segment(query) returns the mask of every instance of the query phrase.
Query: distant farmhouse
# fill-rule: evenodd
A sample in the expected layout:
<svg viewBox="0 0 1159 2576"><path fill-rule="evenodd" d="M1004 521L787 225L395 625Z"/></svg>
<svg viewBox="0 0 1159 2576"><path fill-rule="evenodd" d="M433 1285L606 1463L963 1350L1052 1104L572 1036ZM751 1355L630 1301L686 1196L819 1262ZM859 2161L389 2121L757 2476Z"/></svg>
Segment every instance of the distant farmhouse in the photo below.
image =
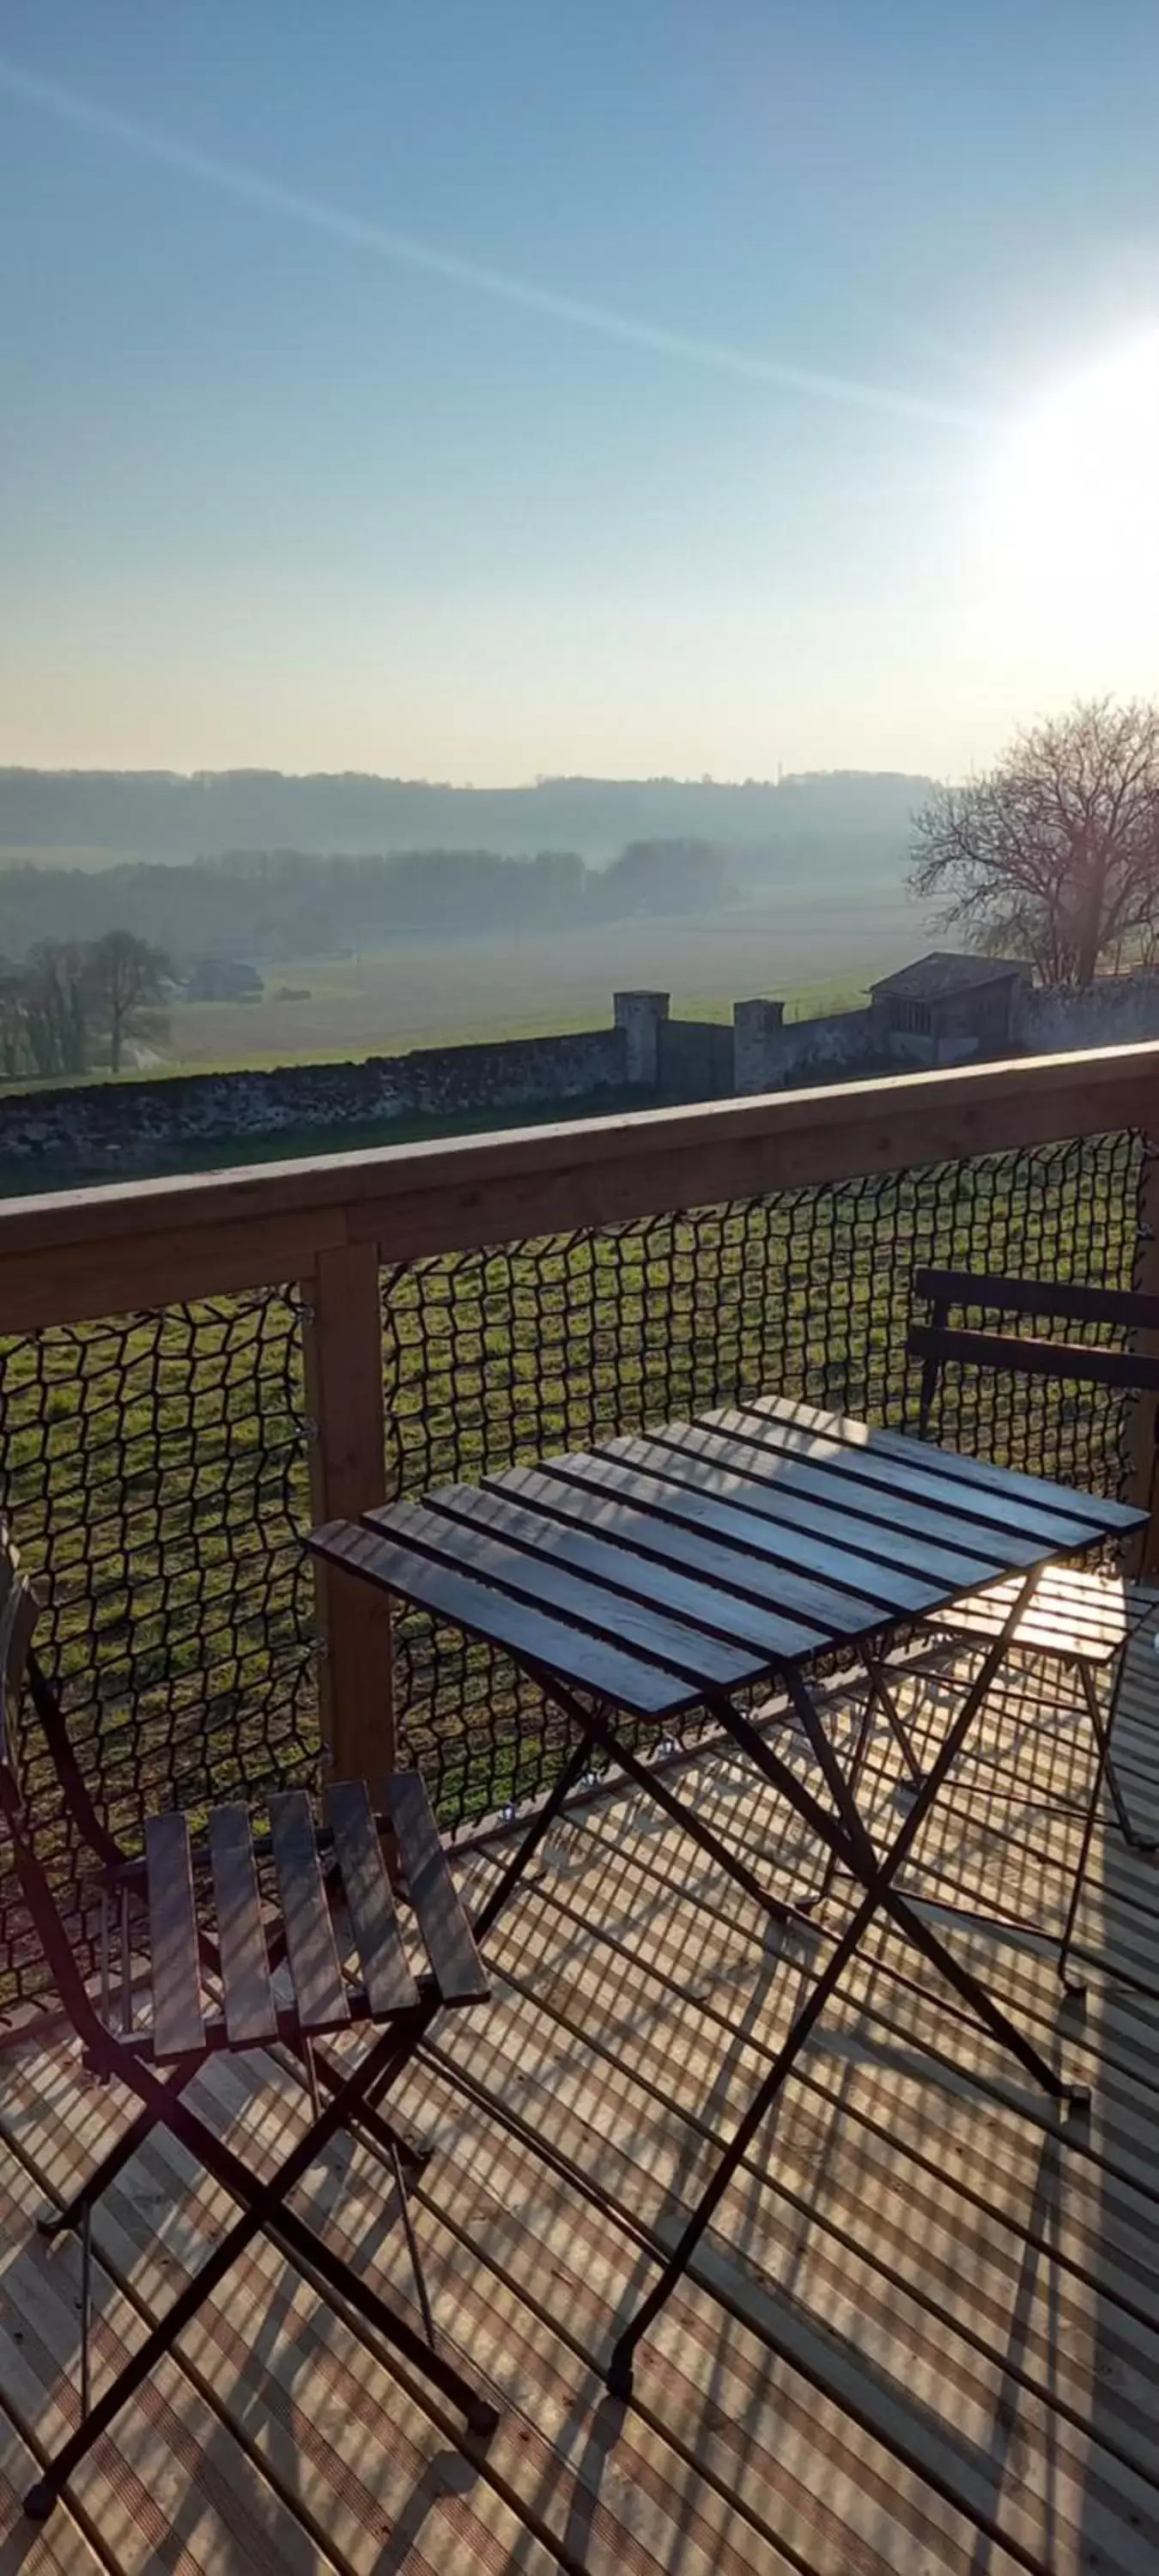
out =
<svg viewBox="0 0 1159 2576"><path fill-rule="evenodd" d="M909 1061L946 1066L984 1056L1000 1056L1016 1048L1020 1004L1031 985L1031 971L1025 963L946 951L934 951L870 986L870 1014L883 1038Z"/></svg>
<svg viewBox="0 0 1159 2576"><path fill-rule="evenodd" d="M184 986L185 998L191 1001L212 1002L260 1002L264 989L262 975L248 962L213 956L200 959L192 968Z"/></svg>

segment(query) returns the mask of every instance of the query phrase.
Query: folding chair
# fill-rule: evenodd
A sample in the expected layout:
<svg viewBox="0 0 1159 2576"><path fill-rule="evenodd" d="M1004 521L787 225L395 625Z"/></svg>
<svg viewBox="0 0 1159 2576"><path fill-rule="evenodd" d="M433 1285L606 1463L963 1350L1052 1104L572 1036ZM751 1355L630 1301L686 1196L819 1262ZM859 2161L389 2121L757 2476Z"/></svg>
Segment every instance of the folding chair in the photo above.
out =
<svg viewBox="0 0 1159 2576"><path fill-rule="evenodd" d="M954 1310L1103 1325L1134 1333L1159 1334L1159 1295L922 1267L914 1273L913 1294L928 1305L928 1320L911 1323L906 1351L923 1362L917 1428L926 1437L944 1369L949 1364L1019 1377L1103 1385L1142 1394L1159 1394L1159 1355L951 1324ZM1068 1973L1071 1946L1104 1780L1123 1839L1137 1852L1154 1853L1159 1845L1133 1825L1114 1763L1112 1741L1130 1640L1146 1618L1159 1610L1159 1591L1115 1577L1057 1565L1042 1575L1029 1611L1010 1633L1009 1648L1077 1672L1093 1736L1096 1756L1083 1822L1078 1862L1058 1954L1058 1973L1071 1992L1080 1988ZM1017 1584L1009 1581L962 1600L936 1624L952 1636L984 1649L1000 1632L1014 1603ZM1105 1718L1099 1688L1110 1679ZM1152 1441L1152 1493L1156 1485L1156 1452Z"/></svg>
<svg viewBox="0 0 1159 2576"><path fill-rule="evenodd" d="M406 2067L437 2014L484 2003L490 1995L475 1936L459 1902L422 1782L416 1773L396 1773L386 1786L400 1867L431 1966L417 1981L410 1968L366 1786L350 1781L330 1788L327 1886L306 1793L290 1790L270 1798L271 1852L289 1993L281 2000L271 1973L270 1927L262 1908L248 1812L235 1802L210 1813L207 1839L217 1921L215 1997L198 1935L188 1820L174 1812L147 1820L144 1901L149 1939L148 1975L136 1977L128 1940L121 1948L116 1996L106 1954L99 2004L90 1996L30 1829L15 1760L11 1713L25 1675L38 1608L5 1532L0 1539L0 1803L25 1904L90 2071L126 2083L142 2105L137 2120L66 2211L48 2223L79 2227L82 2259L81 2418L24 2499L30 2516L45 2518L82 2459L172 2344L260 2230L366 2321L461 2411L472 2432L490 2434L498 2414L438 2349L397 2153L391 2158L424 2330L421 2335L287 2205L288 2196L333 2135L366 2115ZM92 2207L126 2156L157 2123L167 2126L240 2207L211 2254L113 2380L93 2397L90 2367ZM307 2061L316 2035L363 2025L375 2034L359 2061L343 2065L324 2108L315 2095L309 2126L264 2182L183 2097L192 2078L214 2053L286 2044ZM526 1862L528 1835L475 1927L482 1937ZM330 1900L343 1898L350 1938L337 1941Z"/></svg>

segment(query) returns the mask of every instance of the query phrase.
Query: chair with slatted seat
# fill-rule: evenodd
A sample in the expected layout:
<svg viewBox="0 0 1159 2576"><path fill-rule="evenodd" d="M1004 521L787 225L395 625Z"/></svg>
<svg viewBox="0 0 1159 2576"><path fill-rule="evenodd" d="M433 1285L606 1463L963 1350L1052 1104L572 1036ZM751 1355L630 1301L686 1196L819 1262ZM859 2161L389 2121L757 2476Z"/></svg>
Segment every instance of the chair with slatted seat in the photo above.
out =
<svg viewBox="0 0 1159 2576"><path fill-rule="evenodd" d="M0 1807L25 1905L89 2070L127 2086L141 2105L136 2120L71 2205L48 2224L77 2226L81 2239L81 2417L25 2499L30 2515L45 2517L88 2451L260 2230L362 2318L459 2409L472 2432L487 2435L498 2421L495 2408L438 2348L397 2151L391 2156L423 2330L387 2302L287 2205L287 2197L338 2130L356 2127L397 2080L437 2015L484 2004L490 1991L478 1945L524 1865L522 1846L473 1929L459 1901L422 1781L416 1772L396 1773L386 1783L386 1802L403 1882L428 1965L412 1969L367 1787L358 1781L331 1785L321 1850L306 1792L290 1789L269 1799L271 1901L263 1905L249 1813L236 1801L210 1812L206 1839L217 1937L208 1952L198 1923L189 1821L177 1812L146 1821L141 1949L126 1938L113 1976L107 1950L98 1998L89 1992L31 1829L17 1766L13 1711L25 1677L38 1608L5 1532L0 1548ZM239 2216L116 2377L94 2397L90 2377L91 2227L93 2204L128 2153L155 2124L166 2126L238 2204ZM194 2076L216 2052L288 2047L306 2061L317 2039L366 2026L368 2046L357 2060L345 2059L324 2106L315 2092L306 2128L265 2180L211 2128L185 2096Z"/></svg>
<svg viewBox="0 0 1159 2576"><path fill-rule="evenodd" d="M1159 1356L1148 1350L1113 1348L1102 1342L1066 1342L1033 1334L951 1322L954 1313L1023 1317L1106 1329L1131 1336L1159 1334L1159 1296L1141 1292L920 1267L913 1276L913 1294L928 1307L925 1319L910 1323L907 1353L923 1362L917 1428L927 1436L944 1371L949 1366L1042 1382L1099 1385L1153 1398L1159 1394ZM1159 1591L1111 1571L1105 1575L1060 1563L1044 1571L1028 1609L1009 1634L1007 1648L1076 1673L1094 1739L1095 1761L1082 1826L1079 1855L1058 1955L1059 1976L1077 1991L1068 1963L1104 1782L1123 1838L1137 1852L1154 1853L1159 1845L1134 1825L1113 1760L1112 1741L1131 1638L1159 1612ZM969 1596L938 1616L938 1629L983 1650L1000 1635L1014 1605L1018 1585L1012 1579ZM1151 1508L1159 1485L1159 1456L1151 1439Z"/></svg>

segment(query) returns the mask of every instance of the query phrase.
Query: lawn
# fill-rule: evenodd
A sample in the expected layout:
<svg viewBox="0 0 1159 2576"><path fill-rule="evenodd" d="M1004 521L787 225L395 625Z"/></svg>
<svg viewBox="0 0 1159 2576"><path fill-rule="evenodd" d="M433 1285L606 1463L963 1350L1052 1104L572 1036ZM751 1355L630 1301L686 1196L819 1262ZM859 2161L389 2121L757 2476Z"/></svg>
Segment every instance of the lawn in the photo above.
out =
<svg viewBox="0 0 1159 2576"><path fill-rule="evenodd" d="M590 931L489 940L402 943L387 953L342 960L299 960L263 966L267 996L261 1003L177 1005L172 1012L167 1064L173 1070L233 1069L564 1032L610 1024L614 989L638 987L669 989L674 1013L709 1019L730 1019L734 1000L760 994L786 1000L790 1015L859 1006L867 983L923 946L924 928L903 896L892 888L871 905L859 898L824 906L791 896L759 909L691 920L633 921ZM278 999L281 987L308 993L308 999Z"/></svg>

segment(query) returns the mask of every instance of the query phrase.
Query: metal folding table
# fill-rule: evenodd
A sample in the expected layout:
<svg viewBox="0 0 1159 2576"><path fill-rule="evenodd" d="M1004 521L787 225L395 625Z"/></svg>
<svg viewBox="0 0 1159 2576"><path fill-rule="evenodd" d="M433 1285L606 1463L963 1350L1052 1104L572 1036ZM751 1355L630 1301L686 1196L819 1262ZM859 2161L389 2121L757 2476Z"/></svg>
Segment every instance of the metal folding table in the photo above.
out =
<svg viewBox="0 0 1159 2576"><path fill-rule="evenodd" d="M876 1915L885 1915L1052 2100L1072 2106L1088 2097L1068 2084L898 1888L895 1881L968 1737L1044 1567L1125 1541L1146 1519L1142 1512L785 1400L767 1398L653 1432L438 1490L314 1532L315 1552L474 1636L500 1645L576 1728L576 1748L539 1821L543 1826L598 1745L775 1920L803 1912L767 1887L639 1754L640 1720L664 1731L683 1714L703 1708L807 1825L862 1892L653 2287L616 2342L606 2380L615 2395L631 2393L633 2350L681 2277L731 2178ZM982 1588L1015 1578L998 1624L931 1761L918 1763L885 1660L903 1632ZM879 1706L899 1739L911 1794L888 1846L876 1847L857 1800L871 1714ZM819 1664L859 1661L868 1683L851 1757L843 1768L827 1732L818 1694ZM741 1703L769 1683L783 1687L814 1760L816 1785L802 1778Z"/></svg>

